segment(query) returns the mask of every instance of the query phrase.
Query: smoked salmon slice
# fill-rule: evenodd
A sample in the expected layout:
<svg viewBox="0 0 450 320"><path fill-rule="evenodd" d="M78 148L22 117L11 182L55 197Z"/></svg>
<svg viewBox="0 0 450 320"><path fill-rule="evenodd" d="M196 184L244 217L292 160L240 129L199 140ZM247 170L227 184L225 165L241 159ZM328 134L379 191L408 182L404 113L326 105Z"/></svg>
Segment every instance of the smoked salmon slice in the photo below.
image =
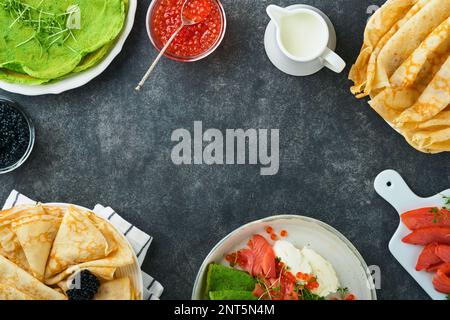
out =
<svg viewBox="0 0 450 320"><path fill-rule="evenodd" d="M418 245L427 245L436 242L436 243L449 244L450 246L450 227L430 227L418 229L414 231L410 234L402 239L402 241L409 244Z"/></svg>
<svg viewBox="0 0 450 320"><path fill-rule="evenodd" d="M440 244L442 245L438 245L435 250L436 255L443 261L447 263L450 263L450 245L446 245Z"/></svg>
<svg viewBox="0 0 450 320"><path fill-rule="evenodd" d="M432 269L432 267L436 265L440 265L443 261L436 253L436 249L440 246L436 243L431 243L424 248L419 257L416 266L416 270L419 271L426 269L427 271Z"/></svg>
<svg viewBox="0 0 450 320"><path fill-rule="evenodd" d="M239 259L242 263L241 267L253 276L258 277L258 276L266 278L276 278L276 272L275 265L276 259L275 254L272 247L267 240L263 237L259 235L254 235L248 244L249 249L240 250L238 253Z"/></svg>
<svg viewBox="0 0 450 320"><path fill-rule="evenodd" d="M431 266L426 269L426 271L430 273L434 273L438 271L437 270L445 265L445 264L446 263L442 262Z"/></svg>
<svg viewBox="0 0 450 320"><path fill-rule="evenodd" d="M450 294L450 263L446 263L445 265L438 269L437 273L436 274L433 278L433 284L436 290L445 294Z"/></svg>
<svg viewBox="0 0 450 320"><path fill-rule="evenodd" d="M429 208L416 209L402 214L401 217L402 222L411 230L416 230L421 228L432 227L437 227L450 226L450 211L446 209L442 209L427 207Z"/></svg>

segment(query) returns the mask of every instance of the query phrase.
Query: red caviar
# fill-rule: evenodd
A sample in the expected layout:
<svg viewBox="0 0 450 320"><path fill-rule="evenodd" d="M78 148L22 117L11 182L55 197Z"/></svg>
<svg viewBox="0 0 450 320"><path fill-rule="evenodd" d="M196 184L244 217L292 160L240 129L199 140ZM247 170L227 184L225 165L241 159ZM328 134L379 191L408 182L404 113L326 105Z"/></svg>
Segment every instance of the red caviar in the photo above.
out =
<svg viewBox="0 0 450 320"><path fill-rule="evenodd" d="M203 21L206 20L213 7L211 1L205 0L188 0L188 1L185 6L183 13L184 17L194 22L198 23Z"/></svg>
<svg viewBox="0 0 450 320"><path fill-rule="evenodd" d="M305 273L299 272L296 274L296 278L302 281L308 282L311 278L311 275Z"/></svg>
<svg viewBox="0 0 450 320"><path fill-rule="evenodd" d="M175 38L167 51L170 55L182 58L189 58L198 56L206 52L214 46L220 38L224 24L221 9L216 0L189 0L184 11L185 17L191 20L201 22L194 25L185 26ZM150 24L152 36L155 40L157 46L161 47L166 43L181 24L181 11L185 0L156 0L152 13Z"/></svg>
<svg viewBox="0 0 450 320"><path fill-rule="evenodd" d="M319 287L319 283L315 280L313 280L309 282L305 285L305 289L306 288L311 291L318 288Z"/></svg>
<svg viewBox="0 0 450 320"><path fill-rule="evenodd" d="M271 239L274 241L278 240L278 236L275 234L271 234Z"/></svg>
<svg viewBox="0 0 450 320"><path fill-rule="evenodd" d="M287 237L288 236L288 232L286 230L282 230L280 233L280 236L283 237Z"/></svg>
<svg viewBox="0 0 450 320"><path fill-rule="evenodd" d="M265 229L268 234L272 234L274 231L274 230L271 226L267 226Z"/></svg>

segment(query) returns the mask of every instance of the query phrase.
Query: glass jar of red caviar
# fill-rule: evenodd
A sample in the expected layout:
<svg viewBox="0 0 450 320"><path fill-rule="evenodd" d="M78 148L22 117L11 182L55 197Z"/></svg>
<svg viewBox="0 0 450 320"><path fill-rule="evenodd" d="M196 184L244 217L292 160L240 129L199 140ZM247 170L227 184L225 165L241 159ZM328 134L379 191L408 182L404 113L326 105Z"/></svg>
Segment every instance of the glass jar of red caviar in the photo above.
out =
<svg viewBox="0 0 450 320"><path fill-rule="evenodd" d="M184 27L176 37L164 55L173 60L184 62L193 62L205 58L217 49L224 37L226 28L226 18L224 10L219 0L196 0L192 5L200 5L198 12L209 12L200 23L193 25ZM153 0L150 6L147 15L147 31L151 41L155 48L159 51L181 24L181 11L185 0Z"/></svg>

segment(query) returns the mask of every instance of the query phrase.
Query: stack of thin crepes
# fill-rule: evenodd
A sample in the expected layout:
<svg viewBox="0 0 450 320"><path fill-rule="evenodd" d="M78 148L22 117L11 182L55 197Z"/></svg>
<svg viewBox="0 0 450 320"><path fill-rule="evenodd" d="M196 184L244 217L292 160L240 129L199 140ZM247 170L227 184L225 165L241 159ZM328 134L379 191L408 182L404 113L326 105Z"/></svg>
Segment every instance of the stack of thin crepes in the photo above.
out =
<svg viewBox="0 0 450 320"><path fill-rule="evenodd" d="M350 90L359 98L371 96L370 106L399 131L413 147L422 152L435 153L450 151L450 0L389 0L373 16L366 27L363 48L350 73L350 78L355 84Z"/></svg>
<svg viewBox="0 0 450 320"><path fill-rule="evenodd" d="M116 271L120 268L134 264L132 250L122 235L118 233L110 223L96 216L93 212L84 210L73 206L66 207L50 206L38 204L33 206L28 205L15 207L11 209L0 212L0 300L16 300L27 299L36 300L55 299L62 300L67 299L66 291L70 288L71 279L82 270L88 270L100 280L101 284L99 290L93 299L104 300L132 300L138 297L128 277L116 277Z"/></svg>

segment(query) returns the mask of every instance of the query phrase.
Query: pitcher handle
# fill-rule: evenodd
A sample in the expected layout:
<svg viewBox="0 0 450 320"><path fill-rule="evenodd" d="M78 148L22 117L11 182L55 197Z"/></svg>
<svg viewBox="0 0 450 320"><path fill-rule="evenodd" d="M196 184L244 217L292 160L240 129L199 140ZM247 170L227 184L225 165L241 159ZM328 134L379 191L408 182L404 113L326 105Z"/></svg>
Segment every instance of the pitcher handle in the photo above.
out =
<svg viewBox="0 0 450 320"><path fill-rule="evenodd" d="M337 73L340 73L345 69L346 65L345 61L338 55L335 52L328 48L326 48L326 49L322 56L321 55L321 59L324 65L331 70Z"/></svg>

